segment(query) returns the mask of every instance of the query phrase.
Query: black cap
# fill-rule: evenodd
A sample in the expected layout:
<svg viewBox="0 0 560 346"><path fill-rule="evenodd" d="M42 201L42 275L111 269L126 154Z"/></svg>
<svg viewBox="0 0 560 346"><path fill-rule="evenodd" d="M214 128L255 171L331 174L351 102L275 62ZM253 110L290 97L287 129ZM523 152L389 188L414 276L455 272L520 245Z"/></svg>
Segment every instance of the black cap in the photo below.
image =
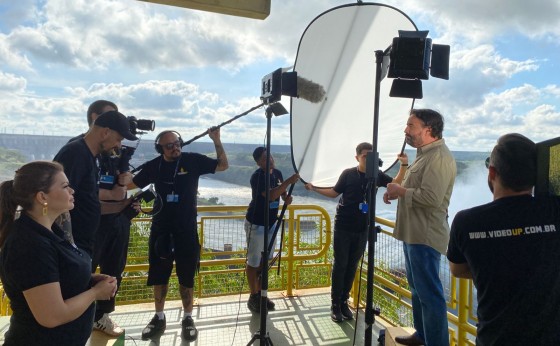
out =
<svg viewBox="0 0 560 346"><path fill-rule="evenodd" d="M255 162L258 162L262 155L262 153L266 151L266 148L264 147L258 147L254 150L253 155Z"/></svg>
<svg viewBox="0 0 560 346"><path fill-rule="evenodd" d="M126 116L117 111L109 111L102 114L94 121L94 125L101 127L109 128L119 133L120 135L129 140L135 140L139 139L130 131L130 124Z"/></svg>

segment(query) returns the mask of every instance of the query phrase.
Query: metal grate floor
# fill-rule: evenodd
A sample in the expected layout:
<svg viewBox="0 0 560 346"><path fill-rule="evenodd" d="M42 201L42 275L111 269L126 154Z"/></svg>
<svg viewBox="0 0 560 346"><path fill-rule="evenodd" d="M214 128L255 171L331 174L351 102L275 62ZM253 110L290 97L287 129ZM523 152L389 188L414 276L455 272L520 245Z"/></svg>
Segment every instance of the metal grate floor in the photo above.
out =
<svg viewBox="0 0 560 346"><path fill-rule="evenodd" d="M181 339L181 326L182 310L180 301L167 301L165 311L167 322L167 329L160 337L145 341L141 340L141 331L154 315L153 303L121 306L111 315L114 321L127 330L124 341L109 338L102 333L94 331L87 346L114 345L138 346L143 345L158 346L176 345L211 346L233 346L248 345L260 329L260 314L251 314L246 305L248 294L200 299L196 304L192 314L199 333L197 340L191 344ZM355 344L354 342L355 320L343 322L339 324L332 322L330 318L330 299L329 288L299 290L296 297L285 297L279 292L270 292L269 296L276 304L276 311L270 311L267 317L267 330L271 343L276 346L293 345L364 345L364 312L360 309ZM385 328L376 320L373 330L373 344L377 346L377 336L380 328ZM251 345L261 345L261 340L256 338Z"/></svg>

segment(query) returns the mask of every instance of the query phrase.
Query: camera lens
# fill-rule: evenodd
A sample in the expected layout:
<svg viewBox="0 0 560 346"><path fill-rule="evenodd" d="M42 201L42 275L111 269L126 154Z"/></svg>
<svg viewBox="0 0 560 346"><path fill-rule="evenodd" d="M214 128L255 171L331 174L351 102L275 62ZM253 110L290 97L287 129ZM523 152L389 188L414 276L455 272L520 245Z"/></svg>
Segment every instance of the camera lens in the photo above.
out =
<svg viewBox="0 0 560 346"><path fill-rule="evenodd" d="M137 128L141 130L148 131L153 131L155 128L155 121L151 120L140 119L138 120L137 121Z"/></svg>

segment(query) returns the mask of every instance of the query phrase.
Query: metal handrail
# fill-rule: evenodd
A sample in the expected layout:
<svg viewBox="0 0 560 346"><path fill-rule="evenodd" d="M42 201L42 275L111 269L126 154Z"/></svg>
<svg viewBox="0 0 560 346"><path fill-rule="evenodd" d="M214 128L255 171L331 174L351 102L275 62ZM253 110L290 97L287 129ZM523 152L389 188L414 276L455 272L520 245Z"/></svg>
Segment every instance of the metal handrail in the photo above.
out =
<svg viewBox="0 0 560 346"><path fill-rule="evenodd" d="M306 285L301 279L306 276L306 270L322 270L327 274L325 287L330 285L330 260L329 251L331 247L332 233L331 218L324 208L314 205L289 205L285 217L288 229L283 249L280 282L278 286L269 287L270 290L284 290L287 296L296 295L295 290L301 288L318 287ZM452 278L450 274L448 305L452 311L448 311L448 320L450 324L451 345L473 345L476 334L475 315L473 304L473 286L470 280ZM206 277L225 277L237 275L244 280L245 250L235 249L216 252L203 247L201 254L200 272L197 278L195 296L199 298L210 296L233 294L227 291L206 292ZM147 257L147 249L144 255L130 253L128 259L130 264L126 266L117 304L132 304L152 301L151 288L146 288L144 281L148 270ZM399 310L411 311L410 300L410 292L407 287L406 277L398 276L382 266L376 266L374 289L380 296L396 304ZM199 216L198 227L202 239L207 229L207 224L230 222L242 223L247 206L198 206ZM302 218L313 218L316 225L315 234L318 238L316 245L304 247L304 232L301 227ZM358 297L358 289L360 282L364 284L365 278L357 273L355 283L351 294L352 302L363 307L365 289ZM0 284L0 316L11 315L7 297ZM146 241L149 233L147 227L152 220L148 217L140 217L132 221L144 228L137 233L142 233ZM381 309L381 317L388 323L394 325L403 325L402 321L393 319ZM377 217L377 224L392 229L396 223L389 220ZM124 300L122 298L139 290L147 290L141 297ZM392 232L388 229L381 228L381 234L392 238ZM126 286L130 283L136 285L128 291ZM170 300L175 298L169 293Z"/></svg>

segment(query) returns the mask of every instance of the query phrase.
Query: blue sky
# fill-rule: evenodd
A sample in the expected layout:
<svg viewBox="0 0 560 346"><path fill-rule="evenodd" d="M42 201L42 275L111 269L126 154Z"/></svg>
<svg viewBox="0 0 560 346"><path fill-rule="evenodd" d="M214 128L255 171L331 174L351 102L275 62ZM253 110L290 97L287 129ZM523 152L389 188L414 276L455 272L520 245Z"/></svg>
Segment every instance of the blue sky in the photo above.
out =
<svg viewBox="0 0 560 346"><path fill-rule="evenodd" d="M272 0L271 15L263 21L128 0L0 0L0 132L38 134L73 135L86 131L85 111L90 102L100 98L114 100L124 114L156 120L157 131L170 128L178 130L188 139L259 104L261 78L277 68L294 65L300 37L311 20L326 10L350 2L329 0ZM558 66L560 62L560 1L546 0L537 2L497 0L485 1L404 0L382 2L400 9L410 17L420 30L429 30L433 42L451 45L450 81L432 79L424 83L424 97L415 106L439 109L446 118L444 137L452 150L490 150L499 135L509 132L521 132L537 142L560 135L560 94ZM223 142L263 143L266 120L262 111L258 110L222 128ZM273 144L290 144L289 116L274 121ZM156 134L147 134L145 138L154 138Z"/></svg>

